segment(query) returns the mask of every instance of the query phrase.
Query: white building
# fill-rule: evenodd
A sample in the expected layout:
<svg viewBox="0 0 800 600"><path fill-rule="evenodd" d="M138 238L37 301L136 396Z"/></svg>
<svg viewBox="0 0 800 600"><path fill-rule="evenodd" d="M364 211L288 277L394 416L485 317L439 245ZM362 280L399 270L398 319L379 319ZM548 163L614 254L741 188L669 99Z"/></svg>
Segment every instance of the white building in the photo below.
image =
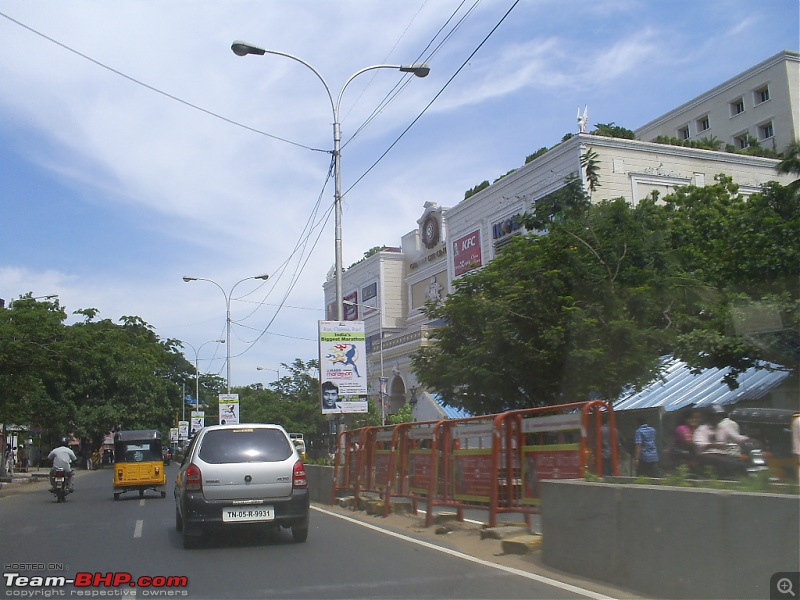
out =
<svg viewBox="0 0 800 600"><path fill-rule="evenodd" d="M370 389L374 398L378 399L380 377L387 378L388 414L396 412L404 403L423 398L411 366L411 356L429 341L430 331L436 327L420 312L426 300L451 293L453 280L490 262L511 236L520 233L515 216L530 210L536 201L561 188L567 175L579 176L588 190L580 158L589 152L593 153L600 186L593 194L593 199L625 198L635 204L655 191L662 196L684 185L704 186L721 173L730 176L744 194L757 192L768 180L788 184L794 177L776 173L777 160L731 153L579 133L475 194L447 208L427 201L414 229L403 236L400 248L386 248L343 272L344 319L365 321ZM800 138L798 131L798 53L782 53L717 88L658 120L669 133L662 133L652 124L639 129L647 135L675 135L671 128L688 121L690 115L708 114L714 123L720 106L728 107L734 99L747 97L743 119L740 113L727 134L720 128L704 133L718 137L739 135L747 118L747 131L762 125L767 117L774 126L770 136L763 137L785 145ZM323 286L329 320L335 317L335 285L332 274ZM767 107L748 108L752 93L766 85L769 91Z"/></svg>
<svg viewBox="0 0 800 600"><path fill-rule="evenodd" d="M691 140L714 137L725 145L730 144L739 149L748 147L753 138L763 147L782 153L791 142L800 140L800 59L800 53L793 51L784 51L774 56L643 126L634 132L639 140L651 141L660 136Z"/></svg>

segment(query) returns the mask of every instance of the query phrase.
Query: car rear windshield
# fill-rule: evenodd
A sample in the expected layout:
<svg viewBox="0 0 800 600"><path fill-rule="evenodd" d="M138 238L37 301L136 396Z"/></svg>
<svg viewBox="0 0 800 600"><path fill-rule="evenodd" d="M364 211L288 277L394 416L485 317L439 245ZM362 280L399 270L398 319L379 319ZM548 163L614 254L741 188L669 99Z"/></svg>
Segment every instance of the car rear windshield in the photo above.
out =
<svg viewBox="0 0 800 600"><path fill-rule="evenodd" d="M286 460L294 453L284 433L277 429L263 428L243 428L241 429L223 429L211 431L207 431L201 442L199 457L205 462L214 464L254 462L274 462Z"/></svg>

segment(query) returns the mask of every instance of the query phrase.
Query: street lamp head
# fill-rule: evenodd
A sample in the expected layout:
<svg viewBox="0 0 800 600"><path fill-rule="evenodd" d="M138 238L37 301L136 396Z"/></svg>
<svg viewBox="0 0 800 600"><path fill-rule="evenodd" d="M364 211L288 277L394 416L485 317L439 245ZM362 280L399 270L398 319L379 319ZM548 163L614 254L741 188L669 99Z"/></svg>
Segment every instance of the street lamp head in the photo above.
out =
<svg viewBox="0 0 800 600"><path fill-rule="evenodd" d="M402 72L412 73L416 76L422 78L426 77L430 71L429 65L423 63L421 64L416 64L408 66L402 66L398 69Z"/></svg>
<svg viewBox="0 0 800 600"><path fill-rule="evenodd" d="M269 274L261 274L263 275L254 276L253 279L258 279L266 281L269 277Z"/></svg>
<svg viewBox="0 0 800 600"><path fill-rule="evenodd" d="M184 276L182 278L184 282L196 281L197 279L196 277Z"/></svg>
<svg viewBox="0 0 800 600"><path fill-rule="evenodd" d="M257 47L243 41L237 40L232 43L231 48L234 53L238 56L244 56L249 54L262 55L266 54L266 50Z"/></svg>

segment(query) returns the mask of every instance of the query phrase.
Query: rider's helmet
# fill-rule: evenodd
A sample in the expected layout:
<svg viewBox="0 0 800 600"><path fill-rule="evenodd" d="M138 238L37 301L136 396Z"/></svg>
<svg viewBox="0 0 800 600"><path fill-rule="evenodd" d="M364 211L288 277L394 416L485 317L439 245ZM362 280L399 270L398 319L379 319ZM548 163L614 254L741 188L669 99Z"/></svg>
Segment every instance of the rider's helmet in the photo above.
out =
<svg viewBox="0 0 800 600"><path fill-rule="evenodd" d="M61 437L59 441L59 446L63 446L68 447L69 445L69 440L65 437Z"/></svg>

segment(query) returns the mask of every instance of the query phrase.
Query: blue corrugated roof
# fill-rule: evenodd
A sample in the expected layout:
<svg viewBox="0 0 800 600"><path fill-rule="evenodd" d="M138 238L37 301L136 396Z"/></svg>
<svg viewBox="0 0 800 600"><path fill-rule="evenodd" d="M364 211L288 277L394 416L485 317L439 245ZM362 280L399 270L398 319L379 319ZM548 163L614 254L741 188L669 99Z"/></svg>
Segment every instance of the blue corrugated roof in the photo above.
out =
<svg viewBox="0 0 800 600"><path fill-rule="evenodd" d="M722 380L728 369L709 368L695 375L683 361L667 356L662 377L651 383L639 392L621 396L614 404L614 410L626 410L646 408L662 407L667 411L673 411L689 406L701 407L716 404L731 404L747 399L758 399L783 382L790 374L786 371L779 371L751 368L738 376L739 387L733 391Z"/></svg>
<svg viewBox="0 0 800 600"><path fill-rule="evenodd" d="M465 418L473 416L471 412L458 408L444 405L441 400L441 396L438 394L432 394L432 396L441 410L443 411L448 419L456 419Z"/></svg>

